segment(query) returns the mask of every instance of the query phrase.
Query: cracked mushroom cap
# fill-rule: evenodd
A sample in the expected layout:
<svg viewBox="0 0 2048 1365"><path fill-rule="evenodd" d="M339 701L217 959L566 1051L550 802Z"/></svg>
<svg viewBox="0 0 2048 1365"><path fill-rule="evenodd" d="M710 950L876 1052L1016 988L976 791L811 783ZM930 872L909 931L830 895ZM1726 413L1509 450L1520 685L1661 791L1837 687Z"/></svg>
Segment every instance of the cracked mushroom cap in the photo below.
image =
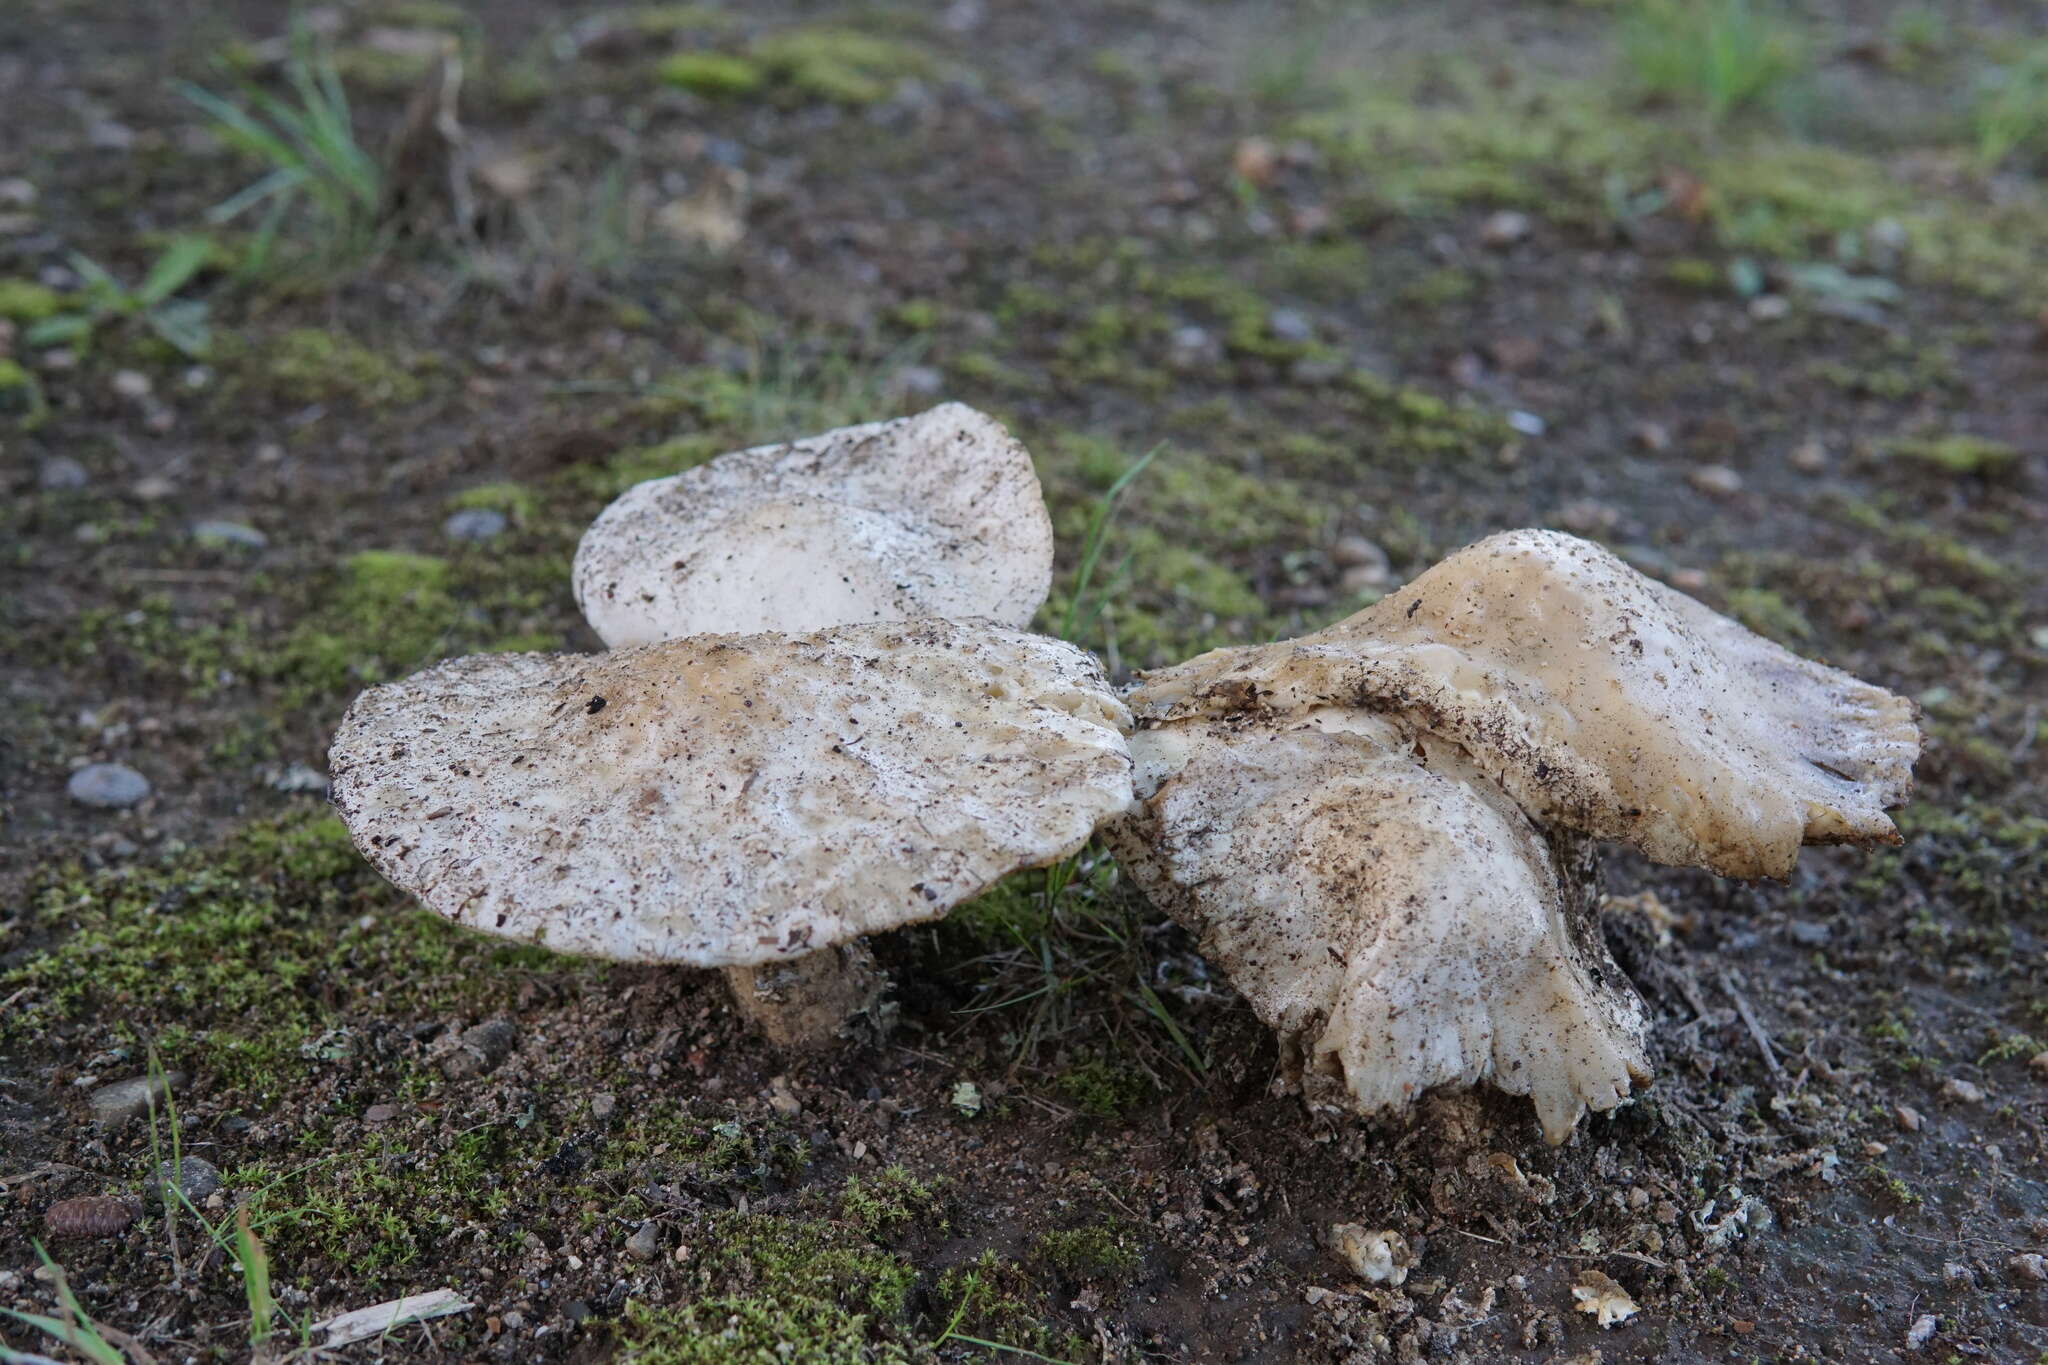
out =
<svg viewBox="0 0 2048 1365"><path fill-rule="evenodd" d="M1597 545L1552 531L1523 530L1492 536L1449 557L1373 606L1317 634L1265 647L1216 651L1147 678L1128 700L1141 720L1255 709L1294 713L1332 704L1402 717L1417 728L1454 742L1538 820L1629 843L1656 860L1741 877L1788 876L1802 843L1896 843L1899 837L1885 811L1907 799L1920 742L1913 703L1833 668L1801 658L1668 587L1646 578Z"/></svg>
<svg viewBox="0 0 2048 1365"><path fill-rule="evenodd" d="M716 632L805 631L840 625L933 616L1026 626L1050 590L1053 531L1030 455L997 421L965 405L950 402L913 417L840 429L805 439L730 453L683 473L631 487L601 513L580 542L572 573L576 598L592 628L612 649Z"/></svg>
<svg viewBox="0 0 2048 1365"><path fill-rule="evenodd" d="M699 637L599 656L491 655L457 659L360 695L344 718L330 753L334 800L359 846L384 875L451 920L487 932L609 959L719 966L763 964L944 914L1013 870L1050 863L1077 850L1102 820L1130 802L1130 761L1120 729L1129 718L1086 653L1059 641L996 628L929 620L781 635Z"/></svg>
<svg viewBox="0 0 2048 1365"><path fill-rule="evenodd" d="M1198 936L1201 946L1276 1033L1310 1100L1373 1114L1403 1109L1434 1087L1490 1083L1533 1100L1547 1139L1561 1143L1585 1109L1612 1109L1648 1074L1641 1004L1608 955L1598 927L1591 859L1575 840L1548 838L1453 746L1412 736L1402 725L1352 712L1326 710L1289 718L1191 719L1132 734L1140 802L1131 815L1104 828L1105 841L1142 890Z"/></svg>

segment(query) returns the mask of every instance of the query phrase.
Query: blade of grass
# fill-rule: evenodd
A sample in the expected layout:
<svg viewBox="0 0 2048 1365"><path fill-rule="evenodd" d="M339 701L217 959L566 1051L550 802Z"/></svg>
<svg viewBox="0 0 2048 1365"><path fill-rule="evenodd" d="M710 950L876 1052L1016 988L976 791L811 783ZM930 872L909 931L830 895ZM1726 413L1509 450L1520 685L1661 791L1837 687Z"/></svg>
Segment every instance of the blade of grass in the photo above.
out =
<svg viewBox="0 0 2048 1365"><path fill-rule="evenodd" d="M1119 504L1124 493L1135 480L1166 447L1162 441L1153 447L1118 476L1099 501L1091 517L1076 575L1075 586L1059 633L1062 638L1071 639L1081 615L1081 609Z"/></svg>
<svg viewBox="0 0 2048 1365"><path fill-rule="evenodd" d="M1140 981L1133 998L1165 1030L1198 1075L1206 1075L1208 1064L1195 1048L1149 984Z"/></svg>
<svg viewBox="0 0 2048 1365"><path fill-rule="evenodd" d="M267 200L272 204L272 214L277 213L279 203L288 204L291 193L304 185L308 173L303 166L288 166L272 172L208 210L206 216L208 221L217 225L226 223L250 208Z"/></svg>
<svg viewBox="0 0 2048 1365"><path fill-rule="evenodd" d="M212 255L213 244L209 237L186 235L173 240L158 257L135 294L144 309L153 308L168 299L193 278Z"/></svg>
<svg viewBox="0 0 2048 1365"><path fill-rule="evenodd" d="M41 1260L55 1289L64 1319L6 1309L0 1311L54 1337L99 1365L127 1365L124 1355L101 1335L70 1287L64 1271L39 1242L33 1242L32 1246Z"/></svg>
<svg viewBox="0 0 2048 1365"><path fill-rule="evenodd" d="M1004 1352L1053 1365L1075 1365L1061 1358L1048 1356L1026 1348L1006 1344L953 1332L941 1340L941 1345L946 1341L955 1341L981 1347L994 1352Z"/></svg>

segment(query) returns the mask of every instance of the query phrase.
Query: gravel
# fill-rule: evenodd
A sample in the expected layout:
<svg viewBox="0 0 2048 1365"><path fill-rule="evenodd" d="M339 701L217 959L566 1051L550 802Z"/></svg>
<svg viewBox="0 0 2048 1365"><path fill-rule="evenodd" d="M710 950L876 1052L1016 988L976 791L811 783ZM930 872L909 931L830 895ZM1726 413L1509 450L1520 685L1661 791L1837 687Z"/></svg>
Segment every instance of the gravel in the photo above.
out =
<svg viewBox="0 0 2048 1365"><path fill-rule="evenodd" d="M452 513L443 523L443 533L450 539L470 543L486 543L504 534L509 521L503 512L488 508L465 508Z"/></svg>
<svg viewBox="0 0 2048 1365"><path fill-rule="evenodd" d="M117 763L93 763L72 772L67 784L67 795L77 804L100 809L124 809L135 806L151 794L152 788L147 778L133 768Z"/></svg>

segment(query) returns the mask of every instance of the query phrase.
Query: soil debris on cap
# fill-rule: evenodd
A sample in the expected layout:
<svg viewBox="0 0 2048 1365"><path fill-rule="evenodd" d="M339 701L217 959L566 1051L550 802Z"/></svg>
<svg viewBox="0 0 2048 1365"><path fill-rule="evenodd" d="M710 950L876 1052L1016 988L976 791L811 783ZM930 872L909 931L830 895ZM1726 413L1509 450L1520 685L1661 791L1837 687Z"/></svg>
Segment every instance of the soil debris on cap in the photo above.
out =
<svg viewBox="0 0 2048 1365"><path fill-rule="evenodd" d="M839 625L935 616L1025 626L1050 592L1053 530L1030 455L995 419L959 403L946 403L914 417L844 428L796 441L728 453L690 471L630 488L599 515L579 544L573 571L575 597L592 627L609 648L646 644L711 632L808 631Z"/></svg>

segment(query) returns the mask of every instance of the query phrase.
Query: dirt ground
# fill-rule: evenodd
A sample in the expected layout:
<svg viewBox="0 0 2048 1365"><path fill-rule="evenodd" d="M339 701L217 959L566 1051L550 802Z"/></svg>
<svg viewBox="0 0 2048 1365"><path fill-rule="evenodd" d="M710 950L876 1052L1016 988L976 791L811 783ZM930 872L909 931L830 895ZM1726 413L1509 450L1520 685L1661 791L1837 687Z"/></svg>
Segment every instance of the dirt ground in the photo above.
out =
<svg viewBox="0 0 2048 1365"><path fill-rule="evenodd" d="M86 1322L133 1361L277 1359L324 1341L314 1323L404 1295L452 1289L469 1309L332 1352L344 1360L2048 1361L2048 965L2048 15L2032 3L1707 5L1732 26L1784 24L1747 47L1755 87L1686 79L1714 56L1666 11L1585 3L746 4L633 8L367 0L307 10L311 70L329 52L373 168L442 51L460 54L465 200L426 135L387 177L405 202L379 226L349 199L345 150L322 162L337 208L208 215L276 168L236 149L182 80L250 108L250 87L302 109L282 5L187 0L8 0L0 17L0 1169L0 1307ZM997 412L1035 453L1062 542L1061 577L1040 625L1062 621L1088 522L1121 470L1163 442L1113 522L1109 607L1081 633L1117 674L1327 624L1488 531L1540 523L1580 533L1776 639L1917 699L1929 741L1897 850L1809 850L1790 884L1741 885L1611 857L1608 938L1654 1015L1652 1086L1547 1148L1525 1100L1433 1095L1408 1122L1327 1121L1276 1090L1275 1045L1239 999L1099 856L1065 889L1025 875L944 922L875 945L895 983L890 1023L823 1057L780 1057L737 1024L713 976L564 959L447 927L365 868L323 800L326 739L354 692L452 654L594 647L567 585L576 536L612 495L727 449L922 408L947 397ZM1402 1286L1363 1283L1330 1247L1337 1224L1400 1232L1416 1259ZM116 809L67 796L73 770L104 761L139 771L150 794ZM219 1172L172 1216L143 1197L155 1164L177 1154ZM1594 1271L1638 1309L1604 1328L1573 1299ZM169 1098L124 1122L104 1087L154 1074ZM205 244L163 299L140 284L190 234ZM51 1205L91 1195L123 1200L97 1236ZM5 1349L62 1356L52 1335L3 1318Z"/></svg>

